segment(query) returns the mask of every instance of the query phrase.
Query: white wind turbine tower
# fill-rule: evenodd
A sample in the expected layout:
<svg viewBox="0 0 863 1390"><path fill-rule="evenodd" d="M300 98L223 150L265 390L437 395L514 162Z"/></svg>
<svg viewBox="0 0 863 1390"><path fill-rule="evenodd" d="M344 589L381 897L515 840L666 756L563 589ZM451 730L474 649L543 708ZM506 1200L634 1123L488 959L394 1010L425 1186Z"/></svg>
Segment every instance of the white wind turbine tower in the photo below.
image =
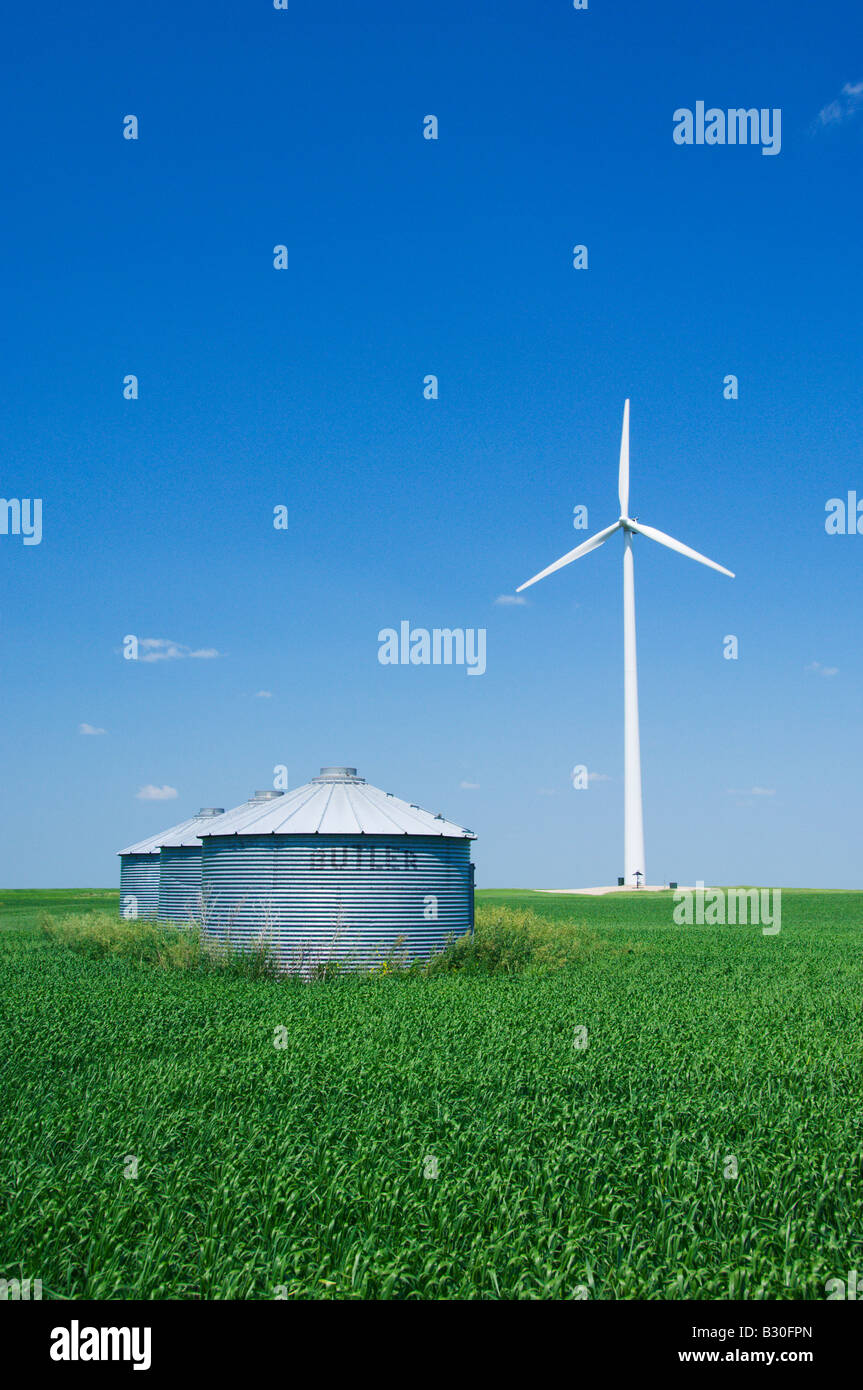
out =
<svg viewBox="0 0 863 1390"><path fill-rule="evenodd" d="M624 535L623 568L625 760L625 794L624 875L626 887L638 886L638 878L646 882L643 823L637 677L635 607L632 538L635 532L733 578L733 573L661 531L640 523L628 515L629 495L629 398L624 406L619 469L619 490L620 516L617 521L576 547L519 587L520 592L552 573L602 545L615 531L622 530Z"/></svg>

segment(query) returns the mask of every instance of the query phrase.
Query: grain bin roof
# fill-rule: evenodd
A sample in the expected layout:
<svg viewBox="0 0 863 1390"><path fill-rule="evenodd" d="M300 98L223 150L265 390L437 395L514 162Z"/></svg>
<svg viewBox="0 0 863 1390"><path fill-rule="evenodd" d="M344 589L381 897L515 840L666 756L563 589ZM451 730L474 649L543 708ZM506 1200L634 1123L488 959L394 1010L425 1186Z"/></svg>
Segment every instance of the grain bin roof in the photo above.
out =
<svg viewBox="0 0 863 1390"><path fill-rule="evenodd" d="M189 822L165 834L161 839L161 848L168 847L192 847L200 845L200 837L202 830L214 820L220 818L224 813L224 808L202 808L198 815Z"/></svg>
<svg viewBox="0 0 863 1390"><path fill-rule="evenodd" d="M351 768L322 768L319 776L308 783L274 800L246 804L212 821L199 833L203 836L248 835L396 835L474 838L471 831L370 785Z"/></svg>
<svg viewBox="0 0 863 1390"><path fill-rule="evenodd" d="M221 816L223 808L204 808L195 816L187 819L168 829L151 836L118 852L120 855L139 854L157 854L163 845L199 845L200 826L208 824L216 817Z"/></svg>

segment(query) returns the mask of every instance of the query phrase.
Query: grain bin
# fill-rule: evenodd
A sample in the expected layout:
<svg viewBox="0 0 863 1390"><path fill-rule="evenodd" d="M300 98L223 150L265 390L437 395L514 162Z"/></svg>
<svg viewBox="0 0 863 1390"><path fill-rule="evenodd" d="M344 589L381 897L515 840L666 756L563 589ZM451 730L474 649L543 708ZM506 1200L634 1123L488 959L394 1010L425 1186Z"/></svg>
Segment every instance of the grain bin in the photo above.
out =
<svg viewBox="0 0 863 1390"><path fill-rule="evenodd" d="M163 920L186 922L201 915L201 828L209 824L213 819L224 815L224 808L202 808L194 819L162 837L159 856L158 899L158 917Z"/></svg>
<svg viewBox="0 0 863 1390"><path fill-rule="evenodd" d="M120 890L120 912L125 918L156 917L159 908L160 851L162 844L171 837L184 831L196 821L198 817L191 817L178 824L151 836L118 852L121 859Z"/></svg>
<svg viewBox="0 0 863 1390"><path fill-rule="evenodd" d="M194 816L118 852L121 857L121 915L129 918L161 916L159 898L161 867L160 850L166 844L180 848L195 847L200 857L200 841L195 829L199 821L225 815L224 808L202 808L195 817ZM283 794L275 791L257 791L251 799L226 814L231 815L249 806ZM174 876L178 880L182 877L181 856L177 856L174 867ZM195 887L196 899L200 905L200 869ZM188 918L188 911L183 911L183 917Z"/></svg>
<svg viewBox="0 0 863 1390"><path fill-rule="evenodd" d="M200 831L206 932L245 947L265 938L286 967L307 969L331 958L359 967L376 966L393 956L406 961L425 959L473 927L472 832L366 783L351 767L329 767L309 783L274 800L248 803L211 822Z"/></svg>
<svg viewBox="0 0 863 1390"><path fill-rule="evenodd" d="M120 852L121 861L120 880L120 914L126 918L155 917L158 909L159 847L148 850L141 850L135 845Z"/></svg>

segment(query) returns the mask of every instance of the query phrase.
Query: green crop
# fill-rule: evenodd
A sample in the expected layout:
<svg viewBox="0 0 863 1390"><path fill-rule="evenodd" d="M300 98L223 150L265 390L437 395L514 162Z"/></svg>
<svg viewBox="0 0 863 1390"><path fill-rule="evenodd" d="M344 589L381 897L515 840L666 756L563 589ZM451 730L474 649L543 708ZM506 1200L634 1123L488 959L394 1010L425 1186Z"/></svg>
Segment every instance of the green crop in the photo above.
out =
<svg viewBox="0 0 863 1390"><path fill-rule="evenodd" d="M0 1095L0 1277L42 1279L44 1298L371 1298L824 1299L827 1278L843 1278L863 1260L863 1085L862 894L783 892L782 931L767 937L756 927L677 927L668 893L572 899L529 894L482 894L476 943L461 943L433 970L303 982L136 953L80 946L67 922L71 915L116 912L117 895L0 893L0 1005L4 1034ZM47 937L40 924L45 910L68 927Z"/></svg>

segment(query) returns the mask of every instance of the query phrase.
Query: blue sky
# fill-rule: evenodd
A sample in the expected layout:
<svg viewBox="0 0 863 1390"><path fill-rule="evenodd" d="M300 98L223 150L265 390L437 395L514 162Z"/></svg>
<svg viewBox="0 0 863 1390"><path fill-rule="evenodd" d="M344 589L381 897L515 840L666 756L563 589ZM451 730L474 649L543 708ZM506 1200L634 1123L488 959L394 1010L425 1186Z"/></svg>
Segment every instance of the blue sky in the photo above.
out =
<svg viewBox="0 0 863 1390"><path fill-rule="evenodd" d="M7 18L0 99L3 132L1 495L43 499L42 543L0 534L3 800L0 881L4 887L114 885L118 848L208 805L236 805L286 763L294 787L328 764L354 764L371 782L473 828L479 886L566 887L612 882L621 871L623 767L621 573L619 539L529 590L524 605L496 601L578 542L572 507L589 507L589 533L617 519L616 469L622 402L632 397L632 512L736 571L733 581L641 540L635 550L647 867L651 881L859 887L861 746L860 535L827 536L824 503L863 486L860 452L861 194L863 47L858 5L637 3L409 3L291 0L287 13L250 1L131 7L45 5ZM487 629L487 670L379 664L378 630L400 624ZM673 111L706 105L782 109L782 150L675 145ZM125 634L175 644L177 655L131 663L120 651ZM595 774L588 791L571 788L575 763ZM723 636L738 635L739 660L722 659ZM589 269L573 270L573 245L588 245ZM138 116L139 140L123 140L123 116ZM739 400L722 398L726 374L739 376ZM438 115L439 140L423 139L425 115ZM288 271L272 268L276 244L289 247ZM139 377L139 400L122 397L128 373ZM287 532L271 525L278 504L290 509ZM424 400L423 377L434 373L440 398ZM145 787L174 789L167 801L140 796Z"/></svg>

